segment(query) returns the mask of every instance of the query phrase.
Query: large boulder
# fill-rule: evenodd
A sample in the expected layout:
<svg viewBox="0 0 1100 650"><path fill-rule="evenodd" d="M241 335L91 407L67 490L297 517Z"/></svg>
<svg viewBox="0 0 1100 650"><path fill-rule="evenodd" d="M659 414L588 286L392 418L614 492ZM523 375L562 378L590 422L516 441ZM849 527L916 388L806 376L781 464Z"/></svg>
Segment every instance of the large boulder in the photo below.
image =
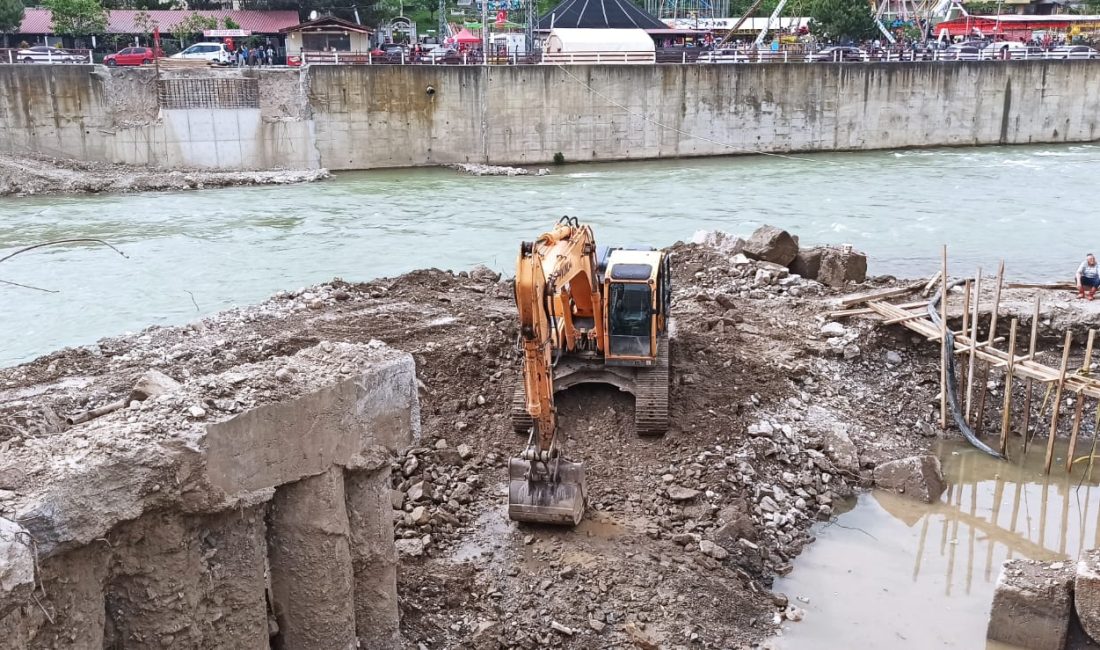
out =
<svg viewBox="0 0 1100 650"><path fill-rule="evenodd" d="M773 226L765 225L754 231L744 246L744 254L751 258L786 266L790 265L797 256L799 249L796 239L786 231Z"/></svg>
<svg viewBox="0 0 1100 650"><path fill-rule="evenodd" d="M987 632L987 639L1031 650L1062 650L1066 642L1071 620L1074 586L1074 568L1071 562L1046 563L1030 560L1016 559L1005 562L996 585Z"/></svg>
<svg viewBox="0 0 1100 650"><path fill-rule="evenodd" d="M885 463L874 469L873 476L876 487L902 494L908 497L928 503L935 502L946 488L939 459L934 454L910 457Z"/></svg>
<svg viewBox="0 0 1100 650"><path fill-rule="evenodd" d="M0 517L0 618L2 618L7 605L25 595L33 588L35 579L35 557L31 537L25 529L14 521Z"/></svg>
<svg viewBox="0 0 1100 650"><path fill-rule="evenodd" d="M1095 641L1100 641L1100 549L1094 549L1085 552L1077 562L1074 586L1074 592L1075 608L1082 627L1087 634Z"/></svg>
<svg viewBox="0 0 1100 650"><path fill-rule="evenodd" d="M867 259L865 254L848 246L837 247L833 246L819 246L801 250L789 266L792 272L808 279L816 280L830 287L841 287L850 282L859 283L866 280L867 272Z"/></svg>

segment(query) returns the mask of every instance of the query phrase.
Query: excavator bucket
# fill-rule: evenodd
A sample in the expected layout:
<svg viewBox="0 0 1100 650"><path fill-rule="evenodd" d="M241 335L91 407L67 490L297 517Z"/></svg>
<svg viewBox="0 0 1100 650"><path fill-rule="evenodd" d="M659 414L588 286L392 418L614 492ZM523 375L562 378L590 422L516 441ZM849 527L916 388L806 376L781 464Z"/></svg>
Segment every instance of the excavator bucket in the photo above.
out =
<svg viewBox="0 0 1100 650"><path fill-rule="evenodd" d="M581 521L585 509L586 491L583 463L556 459L547 463L527 461L519 458L512 458L509 462L509 518L516 521L575 526Z"/></svg>

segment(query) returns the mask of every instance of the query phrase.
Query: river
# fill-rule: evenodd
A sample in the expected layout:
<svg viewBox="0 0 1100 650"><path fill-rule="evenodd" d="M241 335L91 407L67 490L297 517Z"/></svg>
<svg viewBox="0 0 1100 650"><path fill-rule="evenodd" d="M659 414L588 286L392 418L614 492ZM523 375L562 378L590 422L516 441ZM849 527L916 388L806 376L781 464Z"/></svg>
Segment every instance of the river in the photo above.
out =
<svg viewBox="0 0 1100 650"><path fill-rule="evenodd" d="M1010 277L1045 280L1068 276L1091 242L1081 232L1091 229L1091 208L1100 203L1100 145L920 150L795 156L757 156L564 166L546 177L469 177L444 168L343 173L320 184L91 196L6 198L0 200L0 255L32 243L68 237L100 237L127 253L125 259L102 247L80 245L50 248L19 256L0 265L0 279L58 290L50 294L1 284L0 365L14 364L60 347L82 344L151 325L179 323L229 307L256 302L279 290L321 282L334 277L362 280L428 266L459 269L481 262L508 271L521 238L531 238L565 213L593 223L601 242L665 245L711 228L745 234L764 222L780 225L799 235L804 243L851 243L871 255L871 273L924 276L937 268L940 244L949 243L953 268L970 273L979 263L991 268L1000 255L1009 260Z"/></svg>

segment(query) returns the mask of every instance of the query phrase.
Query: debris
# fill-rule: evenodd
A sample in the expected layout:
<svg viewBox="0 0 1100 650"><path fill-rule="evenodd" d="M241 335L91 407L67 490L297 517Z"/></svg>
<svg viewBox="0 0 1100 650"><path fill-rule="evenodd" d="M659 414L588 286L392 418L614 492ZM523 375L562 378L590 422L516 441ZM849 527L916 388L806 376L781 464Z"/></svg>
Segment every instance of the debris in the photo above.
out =
<svg viewBox="0 0 1100 650"><path fill-rule="evenodd" d="M876 487L896 492L918 500L930 503L936 501L945 489L944 479L939 459L933 455L922 455L888 462L874 468L873 476Z"/></svg>
<svg viewBox="0 0 1100 650"><path fill-rule="evenodd" d="M1073 607L1074 569L1071 565L1057 568L1038 561L1015 559L1004 562L996 585L987 632L987 639L1015 646L1037 650L1060 650L1065 647ZM1093 617L1089 619L1093 634L1099 630L1100 616L1100 591L1095 600L1084 605L1084 609ZM1083 585L1087 594L1090 588L1095 590L1100 584L1087 585L1090 579L1078 576L1078 594ZM1090 625L1086 624L1086 616L1081 616L1082 626L1089 632ZM1078 600L1077 610L1082 612L1082 603Z"/></svg>
<svg viewBox="0 0 1100 650"><path fill-rule="evenodd" d="M745 244L743 252L750 258L773 263L786 267L794 261L799 249L797 241L786 231L767 224L754 231Z"/></svg>

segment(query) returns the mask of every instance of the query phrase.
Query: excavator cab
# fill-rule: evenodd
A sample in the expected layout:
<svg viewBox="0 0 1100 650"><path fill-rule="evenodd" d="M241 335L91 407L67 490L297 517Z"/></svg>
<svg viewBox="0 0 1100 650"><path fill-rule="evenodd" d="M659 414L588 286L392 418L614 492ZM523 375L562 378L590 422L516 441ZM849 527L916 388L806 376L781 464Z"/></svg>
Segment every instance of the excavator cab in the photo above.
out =
<svg viewBox="0 0 1100 650"><path fill-rule="evenodd" d="M604 288L607 341L605 347L605 365L651 366L656 362L658 338L664 331L664 317L667 313L670 296L669 278L669 258L659 251L615 249L610 252L604 272Z"/></svg>

